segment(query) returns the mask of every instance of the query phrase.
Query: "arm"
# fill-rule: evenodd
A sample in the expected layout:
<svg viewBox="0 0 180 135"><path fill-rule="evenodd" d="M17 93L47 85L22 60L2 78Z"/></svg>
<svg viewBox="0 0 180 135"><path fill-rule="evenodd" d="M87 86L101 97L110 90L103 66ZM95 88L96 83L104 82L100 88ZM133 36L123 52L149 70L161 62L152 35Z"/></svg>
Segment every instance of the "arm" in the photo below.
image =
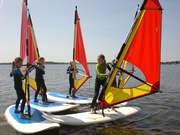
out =
<svg viewBox="0 0 180 135"><path fill-rule="evenodd" d="M10 73L10 77L13 77L14 73L15 75L15 71L16 65L15 67L15 62L12 62L12 71Z"/></svg>
<svg viewBox="0 0 180 135"><path fill-rule="evenodd" d="M66 73L69 74L70 72L70 68L69 66Z"/></svg>
<svg viewBox="0 0 180 135"><path fill-rule="evenodd" d="M107 68L110 72L112 68L111 68L111 66L113 67L113 65L111 63L110 64L107 64ZM110 65L111 65L111 66Z"/></svg>

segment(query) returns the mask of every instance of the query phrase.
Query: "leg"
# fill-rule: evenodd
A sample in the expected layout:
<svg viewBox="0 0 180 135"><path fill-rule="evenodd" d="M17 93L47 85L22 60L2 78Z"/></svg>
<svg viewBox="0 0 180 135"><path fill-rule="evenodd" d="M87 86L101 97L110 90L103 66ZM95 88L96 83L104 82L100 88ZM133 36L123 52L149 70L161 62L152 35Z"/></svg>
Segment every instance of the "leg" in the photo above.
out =
<svg viewBox="0 0 180 135"><path fill-rule="evenodd" d="M73 86L73 79L71 75L69 77L69 94L71 97Z"/></svg>
<svg viewBox="0 0 180 135"><path fill-rule="evenodd" d="M41 85L41 87L43 90L42 100L43 102L47 102L48 101L46 91L47 93L47 90L44 80Z"/></svg>
<svg viewBox="0 0 180 135"><path fill-rule="evenodd" d="M27 116L24 112L26 101L26 96L22 88L21 93L21 97L22 101L21 106L21 118L24 119L30 119L31 115L29 111L31 110L29 110L30 108L29 107L31 106L28 106L28 114Z"/></svg>
<svg viewBox="0 0 180 135"><path fill-rule="evenodd" d="M100 94L98 98L99 101L102 101L104 96L105 89L106 85L105 87L106 83L106 79L100 81L100 85L102 85L102 89Z"/></svg>
<svg viewBox="0 0 180 135"><path fill-rule="evenodd" d="M97 78L96 77L95 83L95 87L94 96L92 101L91 108L94 108L96 104L97 99L99 94L100 86L100 82L98 81L101 81Z"/></svg>
<svg viewBox="0 0 180 135"><path fill-rule="evenodd" d="M23 115L25 106L26 101L26 97L24 92L22 88L20 90L20 96L22 100L21 107L21 112Z"/></svg>
<svg viewBox="0 0 180 135"><path fill-rule="evenodd" d="M35 93L35 95L34 100L37 101L37 97L40 91L40 83L37 81L36 80L37 89Z"/></svg>
<svg viewBox="0 0 180 135"><path fill-rule="evenodd" d="M17 98L15 106L15 113L19 113L18 106L19 108L19 104L21 99L19 98Z"/></svg>
<svg viewBox="0 0 180 135"><path fill-rule="evenodd" d="M69 94L71 97L72 85L72 84L70 80L69 81Z"/></svg>
<svg viewBox="0 0 180 135"><path fill-rule="evenodd" d="M15 112L18 112L18 109L20 101L21 100L20 93L18 88L15 88L16 92L17 98L15 105Z"/></svg>

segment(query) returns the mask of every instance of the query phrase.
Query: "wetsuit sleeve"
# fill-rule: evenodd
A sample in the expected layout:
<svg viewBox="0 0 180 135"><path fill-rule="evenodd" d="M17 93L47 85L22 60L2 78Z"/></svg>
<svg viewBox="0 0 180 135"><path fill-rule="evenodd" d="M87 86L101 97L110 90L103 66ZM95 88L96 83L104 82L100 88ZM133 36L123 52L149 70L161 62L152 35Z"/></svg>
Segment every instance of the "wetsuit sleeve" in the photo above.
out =
<svg viewBox="0 0 180 135"><path fill-rule="evenodd" d="M107 68L110 72L111 70L111 66L110 65L112 64L107 64Z"/></svg>
<svg viewBox="0 0 180 135"><path fill-rule="evenodd" d="M69 74L70 72L70 68L69 66L66 73Z"/></svg>

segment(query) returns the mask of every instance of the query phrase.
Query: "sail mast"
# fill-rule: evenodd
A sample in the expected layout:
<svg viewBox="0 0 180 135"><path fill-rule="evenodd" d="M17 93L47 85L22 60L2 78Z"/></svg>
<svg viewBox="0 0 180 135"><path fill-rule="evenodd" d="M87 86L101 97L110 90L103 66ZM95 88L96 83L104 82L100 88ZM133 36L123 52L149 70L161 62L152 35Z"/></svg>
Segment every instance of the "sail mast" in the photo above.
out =
<svg viewBox="0 0 180 135"><path fill-rule="evenodd" d="M73 61L75 62L76 48L76 35L77 31L76 33L77 29L76 31L77 26L76 28L77 16L77 6L75 7L75 11L74 24L74 37L73 50Z"/></svg>
<svg viewBox="0 0 180 135"><path fill-rule="evenodd" d="M73 50L73 64L74 68L73 73L73 78L76 79L76 70L75 72L76 68L76 42L77 38L76 40L77 32L77 25L76 27L77 19L77 6L75 7L75 11L74 24L74 37Z"/></svg>
<svg viewBox="0 0 180 135"><path fill-rule="evenodd" d="M28 38L28 16L29 18L28 13L29 13L28 8L28 0L25 0L26 10L26 29L25 27L26 31L26 55L27 65L26 65L28 69L29 63L29 53ZM29 99L30 95L29 86L29 74L28 72L25 82L26 80L25 85L25 93L27 96L27 100L26 98L27 102L26 100L28 107L28 115L31 116L31 112Z"/></svg>

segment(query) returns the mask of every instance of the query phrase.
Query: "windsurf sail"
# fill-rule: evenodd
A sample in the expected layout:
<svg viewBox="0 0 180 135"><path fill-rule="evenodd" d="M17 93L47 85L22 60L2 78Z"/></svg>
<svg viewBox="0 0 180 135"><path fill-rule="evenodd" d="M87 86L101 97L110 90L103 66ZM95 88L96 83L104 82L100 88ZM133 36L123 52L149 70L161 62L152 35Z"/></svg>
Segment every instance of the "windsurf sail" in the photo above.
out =
<svg viewBox="0 0 180 135"><path fill-rule="evenodd" d="M104 88L103 95L101 100L100 105L105 106L111 106L119 103L149 95L158 92L160 88L160 68L161 36L162 14L162 9L160 4L158 0L145 0L141 7L139 14L136 18L131 30L128 36L117 57L117 62L115 66L108 79L106 86ZM114 81L118 75L121 77L122 74L126 75L126 82L120 83L120 86L115 87L113 84ZM129 87L123 84L129 82L129 78L132 78L139 82L140 84ZM139 74L134 74L138 71L132 72L127 70L127 63L132 66L139 71ZM124 67L124 61L126 64Z"/></svg>
<svg viewBox="0 0 180 135"><path fill-rule="evenodd" d="M28 5L27 0L23 0L22 3L22 18L21 35L20 52L20 56L22 59L24 64L26 64L26 67L29 67L29 65L34 63L39 57L39 52L37 46L37 44L35 36L34 31L30 14L28 9L27 6ZM33 79L29 79L29 73L26 78L23 82L23 88L25 92L26 96L26 99L28 107L28 112L30 116L30 106L29 99L30 95L29 88L30 84L30 80L32 80Z"/></svg>
<svg viewBox="0 0 180 135"><path fill-rule="evenodd" d="M24 63L33 64L37 59L38 61L39 55L39 51L38 49L35 35L32 22L31 17L29 12L26 12L27 9L25 5L24 7L25 4L23 4L22 21L21 36L20 55L23 60ZM28 36L27 39L27 41L26 40L26 36ZM26 42L28 42L28 45L25 44L27 44ZM27 31L27 35L26 33ZM29 15L26 15L27 14ZM26 17L27 16L29 17Z"/></svg>
<svg viewBox="0 0 180 135"><path fill-rule="evenodd" d="M83 73L82 73L80 78L77 78L77 74L79 74L80 70L74 71L74 90L75 92L88 80L89 76L89 71L87 61L86 54L83 41L82 32L81 33L80 19L78 14L77 7L76 8L75 13L74 30L74 39L73 56L73 60L75 64L75 68L77 68L77 64L78 64L82 65L83 69Z"/></svg>

